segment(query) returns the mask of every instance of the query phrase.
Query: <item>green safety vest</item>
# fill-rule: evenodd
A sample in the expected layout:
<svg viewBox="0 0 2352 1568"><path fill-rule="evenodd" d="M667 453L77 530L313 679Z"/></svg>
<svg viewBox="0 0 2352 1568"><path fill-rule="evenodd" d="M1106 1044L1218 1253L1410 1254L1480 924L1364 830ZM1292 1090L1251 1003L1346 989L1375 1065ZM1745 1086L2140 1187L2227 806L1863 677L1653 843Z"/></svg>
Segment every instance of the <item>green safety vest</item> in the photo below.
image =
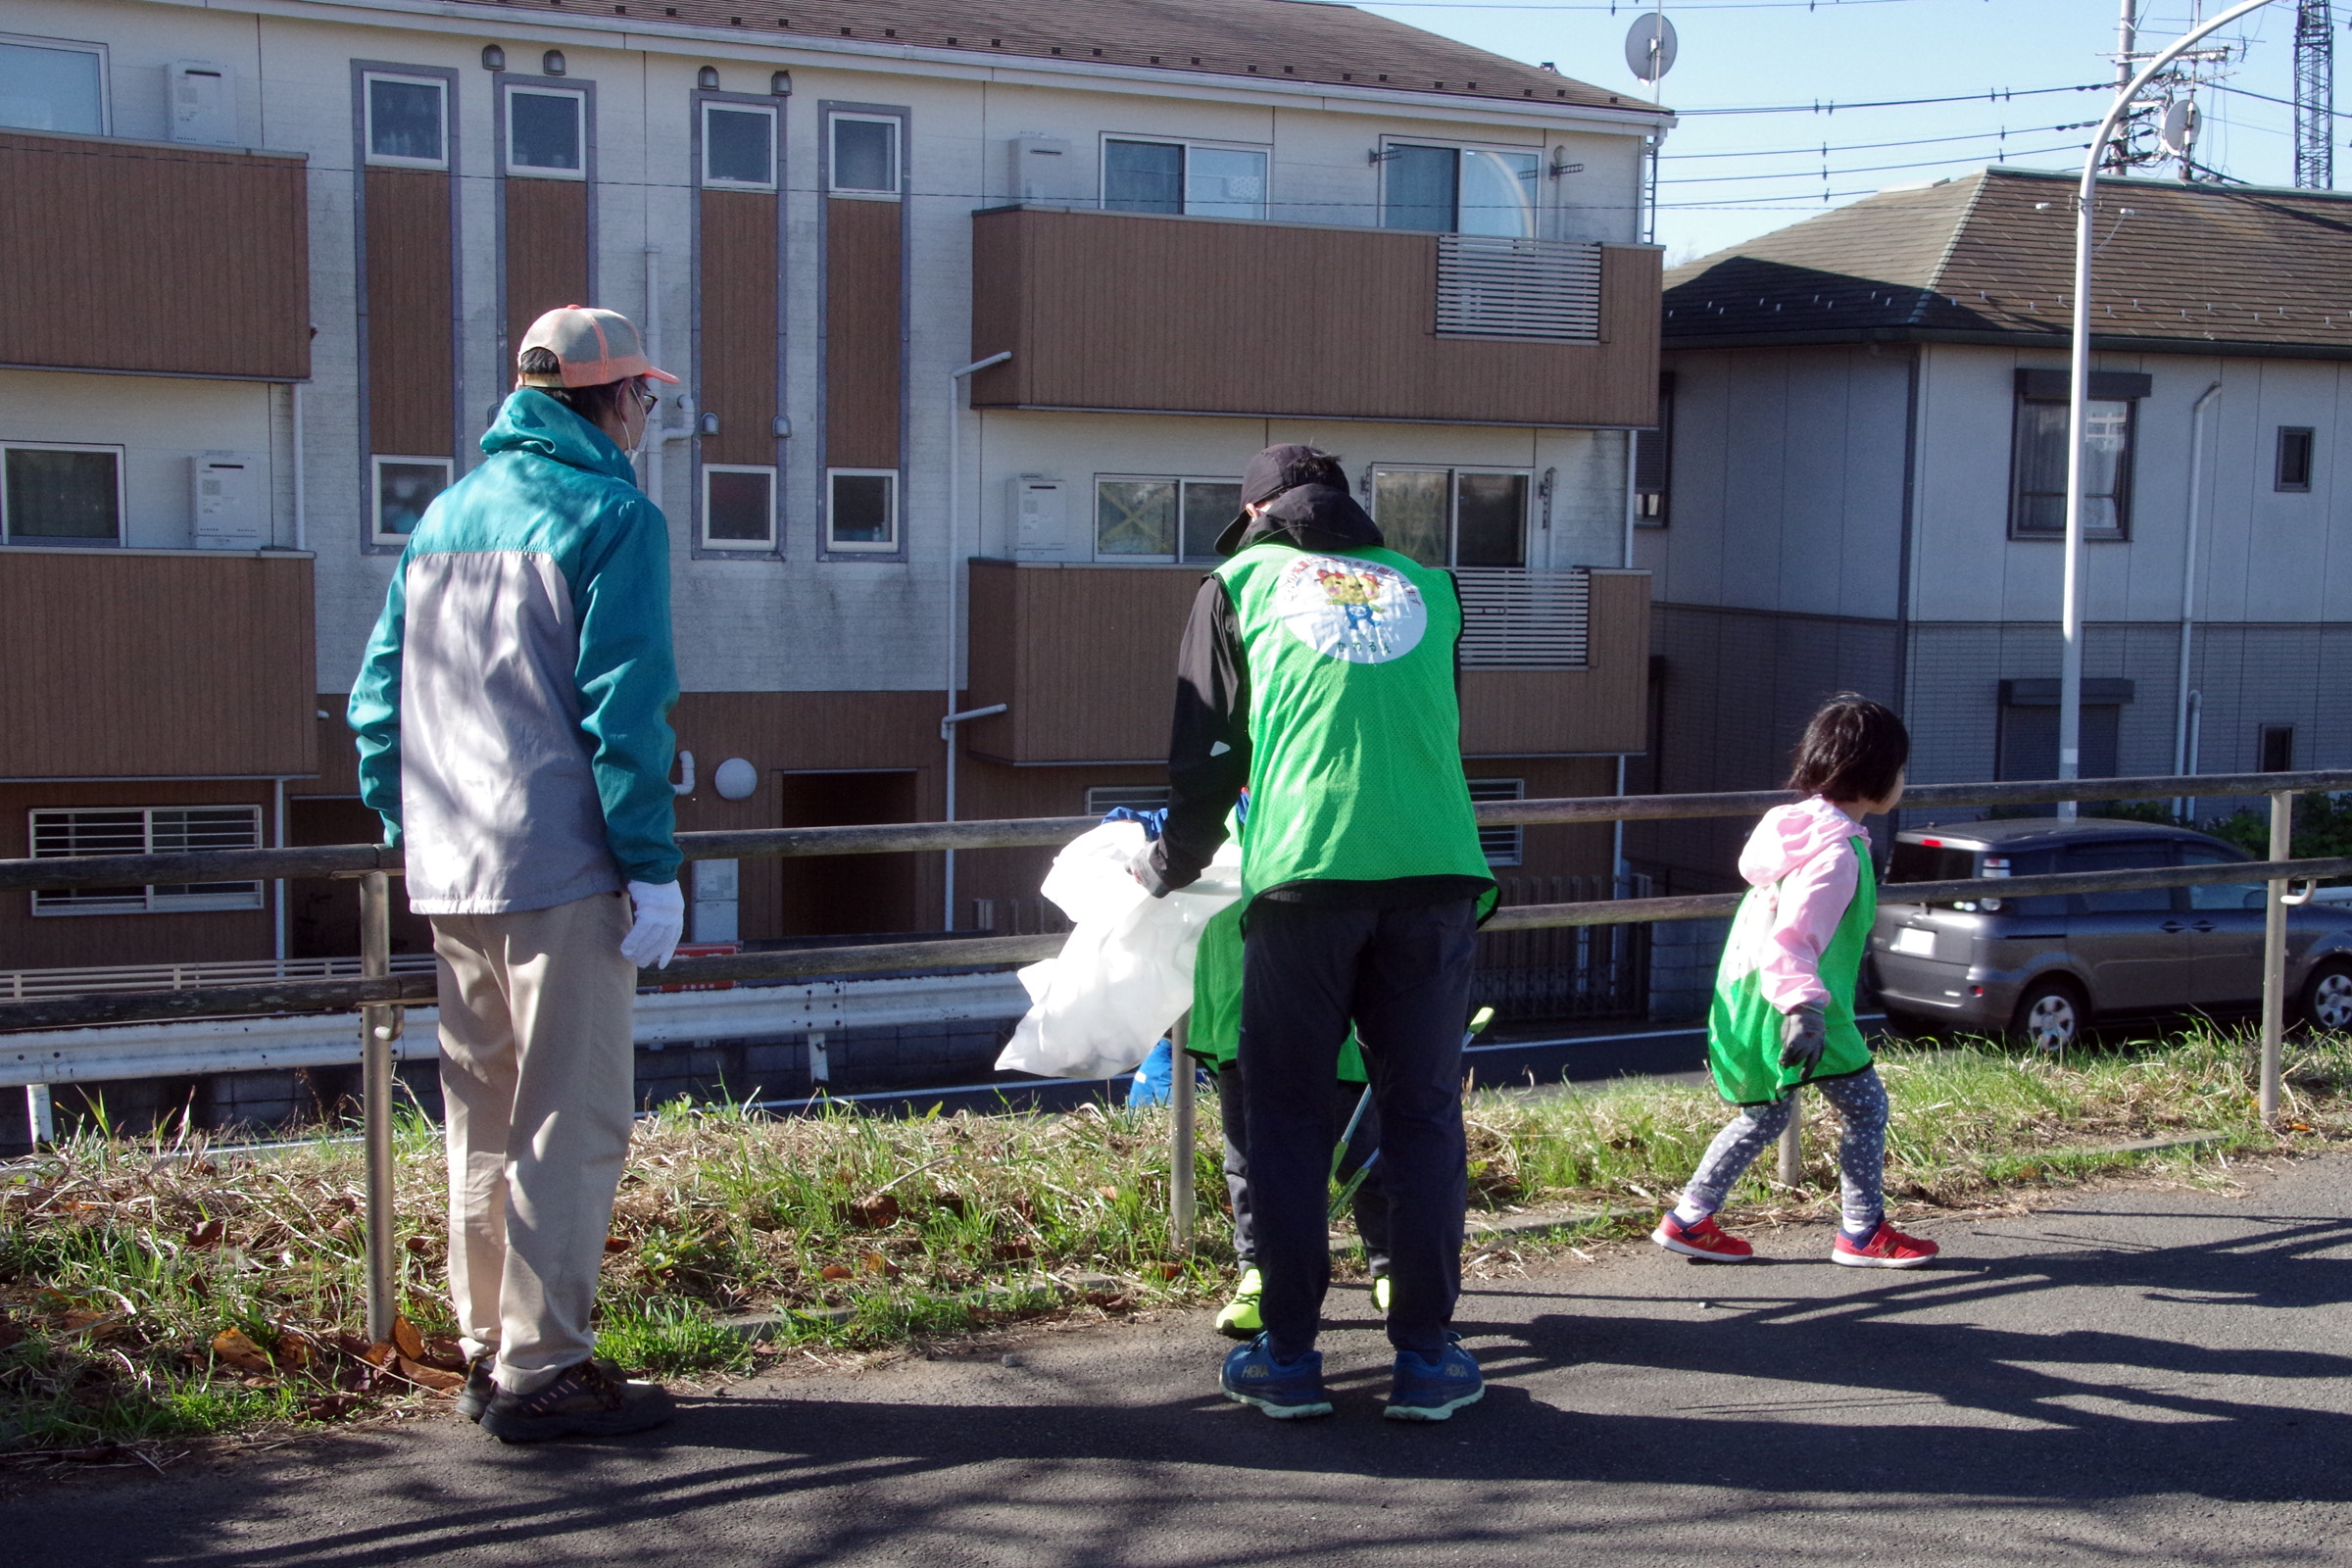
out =
<svg viewBox="0 0 2352 1568"><path fill-rule="evenodd" d="M1777 906L1778 886L1749 888L1738 909L1720 965L1708 1022L1710 1070L1719 1094L1729 1102L1745 1105L1775 1102L1804 1080L1851 1075L1872 1066L1872 1056L1854 1019L1854 997L1876 911L1876 883L1868 841L1858 834L1848 840L1859 863L1857 889L1819 963L1818 976L1830 995L1824 1010L1828 1044L1811 1074L1779 1065L1784 1015L1763 997L1759 972L1754 966L1763 932Z"/></svg>
<svg viewBox="0 0 2352 1568"><path fill-rule="evenodd" d="M1373 881L1455 874L1487 883L1482 915L1494 895L1462 767L1454 665L1463 617L1450 577L1384 548L1319 554L1269 541L1242 551L1216 569L1235 607L1249 673L1251 808L1243 830L1243 909L1263 892L1300 881Z"/></svg>

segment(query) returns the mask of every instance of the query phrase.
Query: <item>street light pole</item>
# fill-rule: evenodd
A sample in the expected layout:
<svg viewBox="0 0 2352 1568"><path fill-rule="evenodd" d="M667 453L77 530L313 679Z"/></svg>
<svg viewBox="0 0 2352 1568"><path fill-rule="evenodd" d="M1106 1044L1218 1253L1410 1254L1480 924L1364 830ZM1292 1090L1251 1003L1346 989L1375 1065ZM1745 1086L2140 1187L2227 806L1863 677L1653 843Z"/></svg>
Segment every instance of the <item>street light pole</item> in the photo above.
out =
<svg viewBox="0 0 2352 1568"><path fill-rule="evenodd" d="M2084 160L2078 198L2071 344L2068 487L2065 518L2061 622L2062 638L2058 775L2069 782L2081 776L2082 637L2080 591L2088 366L2089 306L2097 171L2118 122L2146 84L2184 52L2210 34L2260 8L2271 0L2243 0L2238 4L2195 27L2154 56L2119 92L2097 130ZM2077 814L2076 802L2059 803L2059 818L2072 820Z"/></svg>

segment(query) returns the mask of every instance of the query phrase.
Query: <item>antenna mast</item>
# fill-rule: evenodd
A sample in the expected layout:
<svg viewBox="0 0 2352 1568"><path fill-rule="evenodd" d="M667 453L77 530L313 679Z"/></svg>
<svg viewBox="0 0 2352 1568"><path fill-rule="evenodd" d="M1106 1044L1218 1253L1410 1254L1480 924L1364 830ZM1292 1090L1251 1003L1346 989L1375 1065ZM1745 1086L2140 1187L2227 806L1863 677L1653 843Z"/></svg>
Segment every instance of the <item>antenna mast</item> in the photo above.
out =
<svg viewBox="0 0 2352 1568"><path fill-rule="evenodd" d="M2332 189L2332 25L2330 0L2298 0L2294 45L2294 183L2298 188Z"/></svg>

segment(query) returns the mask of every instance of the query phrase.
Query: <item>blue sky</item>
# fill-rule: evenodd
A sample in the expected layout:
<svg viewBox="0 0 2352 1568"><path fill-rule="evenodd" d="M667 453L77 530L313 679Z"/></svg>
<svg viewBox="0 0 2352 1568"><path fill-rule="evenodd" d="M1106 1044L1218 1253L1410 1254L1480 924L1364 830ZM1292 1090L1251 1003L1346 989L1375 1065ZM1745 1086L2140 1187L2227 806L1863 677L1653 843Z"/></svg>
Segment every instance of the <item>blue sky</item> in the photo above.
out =
<svg viewBox="0 0 2352 1568"><path fill-rule="evenodd" d="M2078 170L2090 131L2072 127L2105 113L2105 92L2022 93L2112 80L2116 0L1821 0L1809 10L1805 0L1713 0L1713 5L1665 6L1680 37L1680 57L1663 83L1665 104L1688 115L1667 141L1658 236L1673 261L1716 250L1877 189L1966 172L1990 162ZM1494 5L1360 3L1366 8L1522 61L1555 63L1562 73L1617 91L1640 88L1623 61L1623 37L1640 8L1500 0ZM2290 98L2294 0L2277 0L2223 35L2243 43L2243 57L2226 69L2230 91L2202 91L2199 161L2255 184L2291 184L2290 109L2246 94ZM1973 101L1909 107L1743 115L1696 114L1697 110L1963 95ZM2187 0L2143 0L2138 23L2143 48L2168 42L2194 24ZM2337 122L2338 180L2352 188L2352 112ZM2338 45L2341 71L2352 74L2352 38ZM2021 95L1991 103L1983 95L2001 89ZM2229 4L2207 0L2205 16Z"/></svg>

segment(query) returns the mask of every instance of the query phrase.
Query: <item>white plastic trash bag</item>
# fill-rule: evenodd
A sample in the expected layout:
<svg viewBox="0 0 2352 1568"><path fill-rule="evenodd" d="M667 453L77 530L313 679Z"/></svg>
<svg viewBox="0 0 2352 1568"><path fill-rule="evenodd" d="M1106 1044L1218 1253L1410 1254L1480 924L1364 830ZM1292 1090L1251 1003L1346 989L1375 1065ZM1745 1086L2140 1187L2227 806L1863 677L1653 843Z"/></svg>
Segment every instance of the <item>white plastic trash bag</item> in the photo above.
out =
<svg viewBox="0 0 2352 1568"><path fill-rule="evenodd" d="M1210 918L1240 897L1240 851L1230 838L1198 881L1161 899L1152 899L1128 869L1147 842L1141 824L1121 820L1093 829L1060 851L1041 889L1076 925L1058 956L1018 971L1033 1004L996 1063L998 1068L1059 1078L1096 1079L1130 1074L1192 1003L1194 960L1200 932Z"/></svg>

